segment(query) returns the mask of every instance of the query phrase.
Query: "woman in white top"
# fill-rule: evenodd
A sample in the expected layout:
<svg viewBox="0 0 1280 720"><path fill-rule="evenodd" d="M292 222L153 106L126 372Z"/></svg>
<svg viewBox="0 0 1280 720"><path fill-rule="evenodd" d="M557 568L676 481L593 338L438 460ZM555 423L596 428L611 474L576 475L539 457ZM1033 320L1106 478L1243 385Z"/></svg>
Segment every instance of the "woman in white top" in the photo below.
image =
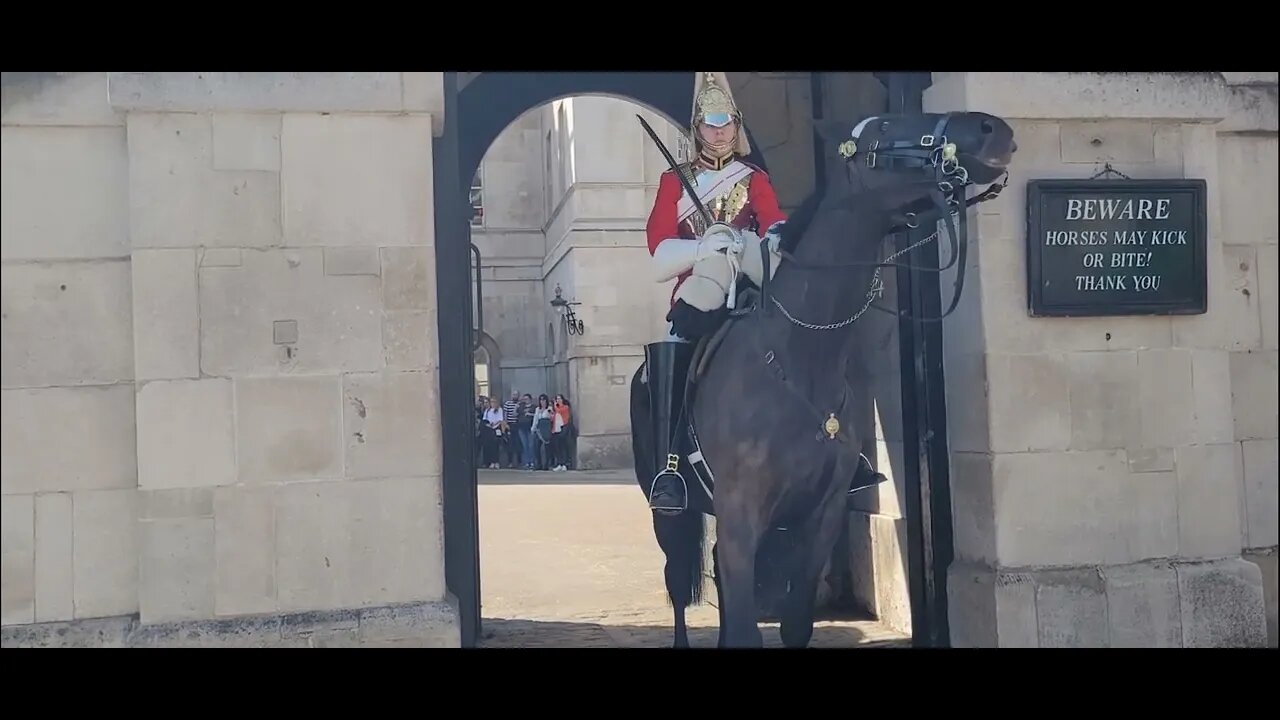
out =
<svg viewBox="0 0 1280 720"><path fill-rule="evenodd" d="M487 467L498 470L499 466L497 461L499 445L507 427L502 409L498 404L497 397L491 397L489 401L489 407L483 412L484 430L482 434L484 453L484 461Z"/></svg>

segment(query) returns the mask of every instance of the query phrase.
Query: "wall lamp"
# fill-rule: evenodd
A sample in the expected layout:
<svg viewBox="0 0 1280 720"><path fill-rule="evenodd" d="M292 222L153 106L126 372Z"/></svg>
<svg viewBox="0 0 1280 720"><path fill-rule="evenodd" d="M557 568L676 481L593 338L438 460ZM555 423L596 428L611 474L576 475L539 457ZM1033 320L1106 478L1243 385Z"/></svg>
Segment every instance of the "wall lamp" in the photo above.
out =
<svg viewBox="0 0 1280 720"><path fill-rule="evenodd" d="M557 283L554 292L554 298L550 301L550 305L564 318L567 330L570 335L583 335L585 328L583 321L577 318L571 306L582 304L579 302L573 302L565 300L562 296L562 287Z"/></svg>

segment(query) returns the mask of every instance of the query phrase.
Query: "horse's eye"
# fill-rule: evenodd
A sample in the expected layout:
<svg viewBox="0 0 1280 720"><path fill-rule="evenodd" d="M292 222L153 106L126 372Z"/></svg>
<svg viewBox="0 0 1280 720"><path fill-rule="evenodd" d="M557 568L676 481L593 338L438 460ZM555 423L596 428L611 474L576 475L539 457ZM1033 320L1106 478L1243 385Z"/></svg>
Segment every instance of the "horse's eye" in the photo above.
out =
<svg viewBox="0 0 1280 720"><path fill-rule="evenodd" d="M883 121L880 127L880 131L883 132L887 131L889 127L889 122L885 121L884 123Z"/></svg>
<svg viewBox="0 0 1280 720"><path fill-rule="evenodd" d="M984 134L991 134L994 129L989 121L984 120L981 124L981 132Z"/></svg>

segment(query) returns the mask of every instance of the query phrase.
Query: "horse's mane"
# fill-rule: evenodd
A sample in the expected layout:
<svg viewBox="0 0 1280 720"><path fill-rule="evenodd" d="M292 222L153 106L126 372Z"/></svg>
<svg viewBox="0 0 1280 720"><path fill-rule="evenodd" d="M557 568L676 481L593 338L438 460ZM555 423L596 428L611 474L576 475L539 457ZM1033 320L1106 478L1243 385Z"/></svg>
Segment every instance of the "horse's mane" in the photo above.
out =
<svg viewBox="0 0 1280 720"><path fill-rule="evenodd" d="M779 231L780 239L780 248L790 253L794 253L802 237L816 215L824 195L822 191L814 190L801 204L794 213L790 215Z"/></svg>

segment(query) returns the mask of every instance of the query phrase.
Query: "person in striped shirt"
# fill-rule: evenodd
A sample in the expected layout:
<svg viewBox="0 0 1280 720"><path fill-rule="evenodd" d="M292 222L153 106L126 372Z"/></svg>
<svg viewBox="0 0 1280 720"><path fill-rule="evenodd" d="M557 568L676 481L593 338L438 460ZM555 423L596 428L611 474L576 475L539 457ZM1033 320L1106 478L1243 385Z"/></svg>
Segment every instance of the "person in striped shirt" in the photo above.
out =
<svg viewBox="0 0 1280 720"><path fill-rule="evenodd" d="M520 434L515 432L522 410L518 391L513 389L509 399L503 403L504 420L511 431L507 434L504 449L507 468L518 468L521 466L522 448Z"/></svg>

